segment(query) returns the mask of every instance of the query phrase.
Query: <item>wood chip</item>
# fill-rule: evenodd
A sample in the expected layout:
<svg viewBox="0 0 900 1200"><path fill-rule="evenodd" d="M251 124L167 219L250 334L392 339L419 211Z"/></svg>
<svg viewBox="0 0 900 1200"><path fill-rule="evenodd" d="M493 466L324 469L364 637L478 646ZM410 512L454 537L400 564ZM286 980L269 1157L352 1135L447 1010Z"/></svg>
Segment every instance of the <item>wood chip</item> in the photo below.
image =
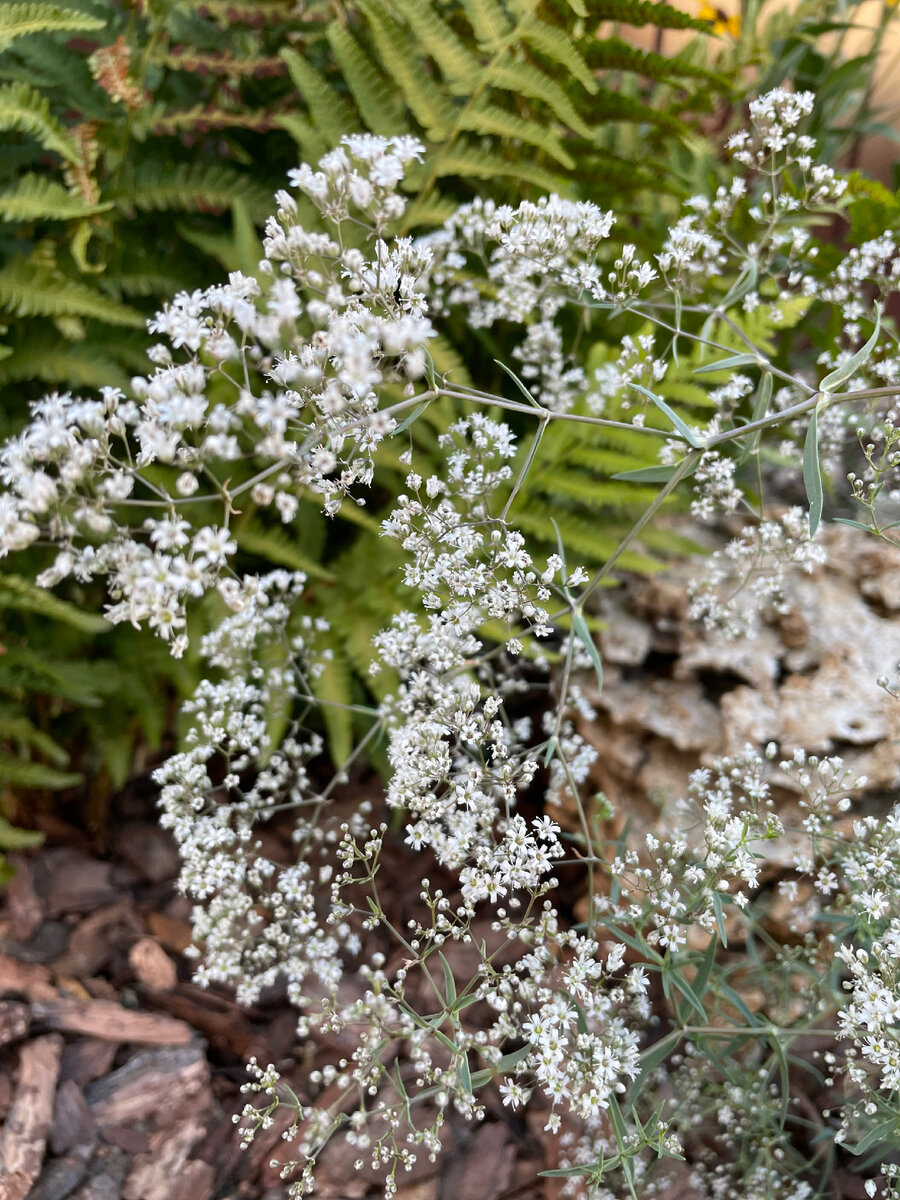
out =
<svg viewBox="0 0 900 1200"><path fill-rule="evenodd" d="M75 977L93 976L105 966L117 950L123 950L134 937L142 932L141 925L133 904L129 898L99 909L81 920L72 932L65 953L52 964L57 974Z"/></svg>
<svg viewBox="0 0 900 1200"><path fill-rule="evenodd" d="M82 1090L72 1080L60 1084L56 1094L49 1137L50 1149L54 1155L62 1155L78 1147L94 1144L97 1137L96 1123L84 1097Z"/></svg>
<svg viewBox="0 0 900 1200"><path fill-rule="evenodd" d="M117 1044L96 1039L90 1037L68 1045L64 1048L60 1073L61 1081L72 1080L82 1089L93 1081L110 1072L117 1050Z"/></svg>
<svg viewBox="0 0 900 1200"><path fill-rule="evenodd" d="M204 1126L198 1119L183 1122L173 1130L165 1130L152 1136L148 1150L136 1158L123 1188L123 1200L169 1200L173 1181L178 1179L192 1150L205 1135Z"/></svg>
<svg viewBox="0 0 900 1200"><path fill-rule="evenodd" d="M44 877L36 870L35 885L43 895L48 918L52 919L69 913L91 913L101 906L115 903L120 896L111 879L113 865L89 857L81 852L66 847L48 852L38 860Z"/></svg>
<svg viewBox="0 0 900 1200"><path fill-rule="evenodd" d="M49 1162L45 1167L39 1179L28 1196L28 1200L64 1200L79 1186L88 1174L88 1166L93 1149L90 1145L77 1147L71 1152Z"/></svg>
<svg viewBox="0 0 900 1200"><path fill-rule="evenodd" d="M172 952L181 953L192 943L192 930L189 922L175 918L165 913L150 911L145 918L148 930L160 943L164 948Z"/></svg>
<svg viewBox="0 0 900 1200"><path fill-rule="evenodd" d="M154 939L145 937L134 943L129 953L129 962L139 981L149 987L163 991L171 991L177 984L177 970L175 965L162 948Z"/></svg>
<svg viewBox="0 0 900 1200"><path fill-rule="evenodd" d="M0 1046L19 1040L27 1034L30 1024L30 1010L26 1004L15 1001L1 1001L0 1006Z"/></svg>
<svg viewBox="0 0 900 1200"><path fill-rule="evenodd" d="M54 1096L62 1048L62 1039L57 1035L49 1035L25 1044L20 1053L18 1082L14 1102L0 1137L0 1200L24 1200L39 1175L45 1151L47 1135L52 1116Z"/></svg>
<svg viewBox="0 0 900 1200"><path fill-rule="evenodd" d="M148 1045L186 1045L193 1039L193 1031L183 1022L151 1013L131 1011L112 1001L100 1000L85 1002L75 1000L58 999L33 1004L33 1019L49 1029L70 1033L78 1033L110 1041L138 1043Z"/></svg>
<svg viewBox="0 0 900 1200"><path fill-rule="evenodd" d="M15 958L0 954L0 996L13 994L23 996L31 1002L53 1000L57 995L56 989L52 986L50 971L41 965L23 962Z"/></svg>
<svg viewBox="0 0 900 1200"><path fill-rule="evenodd" d="M7 859L16 872L6 888L7 913L9 921L9 933L12 940L18 942L28 941L44 920L44 909L34 885L32 865L30 861L21 854L8 854Z"/></svg>
<svg viewBox="0 0 900 1200"><path fill-rule="evenodd" d="M137 1054L122 1067L91 1085L86 1092L86 1099L101 1130L108 1125L126 1124L147 1118L173 1106L173 1096L180 1100L197 1096L200 1103L209 1084L209 1067L201 1046L145 1050Z"/></svg>
<svg viewBox="0 0 900 1200"><path fill-rule="evenodd" d="M441 1173L437 1196L438 1200L451 1200L463 1196L477 1196L482 1200L496 1200L507 1191L512 1172L515 1150L505 1126L491 1123L480 1126L468 1142L449 1154Z"/></svg>

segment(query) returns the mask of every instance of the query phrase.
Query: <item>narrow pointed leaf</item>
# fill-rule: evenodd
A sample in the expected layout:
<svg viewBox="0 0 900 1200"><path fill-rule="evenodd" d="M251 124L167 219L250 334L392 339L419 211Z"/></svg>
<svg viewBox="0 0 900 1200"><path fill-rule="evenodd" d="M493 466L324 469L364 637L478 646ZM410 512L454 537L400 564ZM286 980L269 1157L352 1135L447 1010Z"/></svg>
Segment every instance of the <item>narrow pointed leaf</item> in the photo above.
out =
<svg viewBox="0 0 900 1200"><path fill-rule="evenodd" d="M757 355L750 353L739 353L711 363L695 368L693 374L698 375L710 374L722 371L733 370L742 367L763 365Z"/></svg>
<svg viewBox="0 0 900 1200"><path fill-rule="evenodd" d="M881 305L875 304L875 326L872 334L863 347L828 375L821 381L820 388L821 392L833 392L854 375L867 362L876 346L879 337L881 325Z"/></svg>
<svg viewBox="0 0 900 1200"><path fill-rule="evenodd" d="M814 537L820 522L823 508L824 496L818 448L817 419L817 411L813 410L805 441L803 459L803 477L809 503L809 524L810 538Z"/></svg>

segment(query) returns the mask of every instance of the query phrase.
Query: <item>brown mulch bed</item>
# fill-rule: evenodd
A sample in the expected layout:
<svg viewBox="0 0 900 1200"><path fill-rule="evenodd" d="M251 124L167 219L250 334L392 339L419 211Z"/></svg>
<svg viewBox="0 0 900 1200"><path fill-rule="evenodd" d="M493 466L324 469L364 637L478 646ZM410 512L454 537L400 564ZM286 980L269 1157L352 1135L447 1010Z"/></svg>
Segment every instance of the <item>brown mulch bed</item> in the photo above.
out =
<svg viewBox="0 0 900 1200"><path fill-rule="evenodd" d="M9 855L18 872L0 898L0 1200L281 1200L289 1187L269 1161L289 1153L280 1136L290 1113L242 1152L232 1118L243 1106L244 1062L253 1054L262 1063L274 1062L304 1100L309 1069L336 1057L333 1047L298 1043L295 1010L276 994L255 1007L240 1007L224 989L201 990L191 982L189 903L176 889L178 858L170 837L155 824L152 796L141 786L116 799L101 837L54 817L37 818L47 837L43 848L29 855ZM424 1156L400 1185L399 1200L544 1200L556 1196L559 1182L537 1178L547 1165L540 1113L527 1123L503 1108L497 1095L487 1097L488 1118L475 1128L450 1121L444 1156L433 1165ZM368 1170L354 1171L356 1152L337 1141L322 1157L317 1195L327 1200L383 1195L383 1180Z"/></svg>

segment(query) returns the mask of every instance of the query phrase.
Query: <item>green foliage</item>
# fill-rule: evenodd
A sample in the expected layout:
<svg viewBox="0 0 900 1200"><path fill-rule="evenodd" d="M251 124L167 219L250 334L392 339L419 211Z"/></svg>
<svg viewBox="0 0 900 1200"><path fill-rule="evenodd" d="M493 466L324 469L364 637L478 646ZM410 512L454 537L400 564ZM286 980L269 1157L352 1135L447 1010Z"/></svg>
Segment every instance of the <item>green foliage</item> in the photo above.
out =
<svg viewBox="0 0 900 1200"><path fill-rule="evenodd" d="M709 24L647 0L596 3L571 0L357 0L352 3L198 0L135 7L85 0L69 5L37 1L7 4L0 15L0 230L0 382L6 431L14 429L28 399L49 388L120 386L146 367L144 319L176 291L205 285L225 270L252 270L259 256L258 230L287 171L300 157L315 160L349 131L418 135L427 145L424 165L410 176L409 229L422 231L477 193L505 202L553 190L613 207L627 236L628 212L643 209L665 223L700 171L714 170L698 120L734 98L743 68L777 44L786 70L799 44L815 53L814 20L822 21L822 5L802 4L800 17L747 23L739 43L712 39ZM94 756L117 781L125 777L136 732L152 743L162 737L171 697L189 685L191 664L173 664L158 647L140 648L128 629L98 632L25 598L8 579L0 588L7 652L0 661L0 692L28 708L34 729L65 742L89 729ZM372 634L388 623L398 604L399 570L368 511L346 508L335 524L306 502L294 527L265 525L249 510L234 522L247 562L305 570L313 606L331 622L332 665L318 684L332 704L326 728L336 755L348 744L352 708L391 686L366 674ZM554 516L573 550L592 565L602 563L645 498L645 488L609 476L655 463L656 443L639 435L573 437L557 422L543 443L527 493L517 500L522 528L552 549ZM626 40L629 26L698 35L676 56L640 50ZM661 390L688 420L699 420L706 392L694 379L672 377ZM411 434L425 470L450 411L433 405ZM450 340L434 350L437 369L465 381L464 363L489 347ZM649 570L662 560L649 535L622 565ZM12 749L16 763L48 751L27 738ZM511 346L500 337L489 354L510 362ZM35 760L36 765L62 772L67 763ZM397 462L391 477L401 488L404 471Z"/></svg>

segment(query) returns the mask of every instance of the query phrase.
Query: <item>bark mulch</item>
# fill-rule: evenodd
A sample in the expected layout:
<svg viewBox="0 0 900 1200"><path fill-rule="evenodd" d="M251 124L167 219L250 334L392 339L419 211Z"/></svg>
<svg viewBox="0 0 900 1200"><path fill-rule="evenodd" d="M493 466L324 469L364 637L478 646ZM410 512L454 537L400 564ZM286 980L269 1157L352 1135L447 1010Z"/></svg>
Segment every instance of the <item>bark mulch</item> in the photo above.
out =
<svg viewBox="0 0 900 1200"><path fill-rule="evenodd" d="M289 1189L269 1160L289 1150L280 1139L289 1114L242 1152L231 1117L243 1107L244 1063L249 1056L277 1064L304 1100L308 1070L334 1057L334 1047L298 1043L295 1011L277 995L256 1007L240 1007L224 989L199 989L191 981L189 902L176 891L177 855L169 836L154 823L152 801L145 796L119 805L100 839L55 817L38 818L47 836L43 848L31 854L10 856L18 872L0 898L0 1200L281 1200ZM529 1124L511 1114L492 1095L487 1119L475 1128L450 1121L444 1156L434 1165L423 1158L401 1182L399 1200L551 1200L559 1182L537 1178L548 1163L540 1113ZM318 1195L327 1200L383 1195L383 1179L368 1170L354 1171L356 1152L337 1141L322 1158Z"/></svg>

